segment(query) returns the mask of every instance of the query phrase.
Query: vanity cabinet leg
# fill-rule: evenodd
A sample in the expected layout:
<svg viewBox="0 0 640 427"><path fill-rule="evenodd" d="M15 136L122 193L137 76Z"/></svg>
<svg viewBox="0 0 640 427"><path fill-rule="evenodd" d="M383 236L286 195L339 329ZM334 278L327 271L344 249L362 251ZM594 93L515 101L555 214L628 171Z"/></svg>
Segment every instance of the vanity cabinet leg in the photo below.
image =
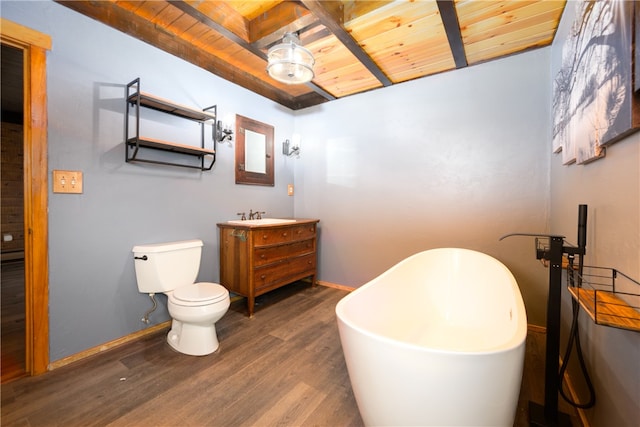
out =
<svg viewBox="0 0 640 427"><path fill-rule="evenodd" d="M250 318L253 317L254 311L255 301L255 297L253 296L248 296L247 299L247 305L248 315Z"/></svg>

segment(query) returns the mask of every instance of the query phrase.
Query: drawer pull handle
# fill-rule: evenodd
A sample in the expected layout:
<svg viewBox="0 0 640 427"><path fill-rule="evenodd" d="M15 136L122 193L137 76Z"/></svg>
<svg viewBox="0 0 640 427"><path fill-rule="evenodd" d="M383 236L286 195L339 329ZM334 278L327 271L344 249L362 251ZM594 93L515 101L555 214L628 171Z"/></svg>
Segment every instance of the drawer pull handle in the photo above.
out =
<svg viewBox="0 0 640 427"><path fill-rule="evenodd" d="M260 257L261 259L265 259L266 257L263 253Z"/></svg>
<svg viewBox="0 0 640 427"><path fill-rule="evenodd" d="M261 275L261 279L265 279L266 277L266 275Z"/></svg>
<svg viewBox="0 0 640 427"><path fill-rule="evenodd" d="M289 234L286 232L285 232L281 234L283 235L281 236L285 237Z"/></svg>

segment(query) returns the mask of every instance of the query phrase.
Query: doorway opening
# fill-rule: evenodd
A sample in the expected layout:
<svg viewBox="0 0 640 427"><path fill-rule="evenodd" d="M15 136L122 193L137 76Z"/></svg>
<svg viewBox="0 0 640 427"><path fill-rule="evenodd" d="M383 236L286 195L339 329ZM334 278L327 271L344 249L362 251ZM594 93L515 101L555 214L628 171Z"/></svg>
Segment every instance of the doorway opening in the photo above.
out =
<svg viewBox="0 0 640 427"><path fill-rule="evenodd" d="M1 48L1 134L0 179L2 188L1 195L1 260L0 273L2 277L0 288L1 305L0 309L1 327L1 377L3 382L25 375L25 326L24 235L23 142L24 138L23 125L23 74L23 50L3 44Z"/></svg>
<svg viewBox="0 0 640 427"><path fill-rule="evenodd" d="M48 217L47 213L48 195L46 75L46 51L51 49L51 40L48 36L0 17L0 38L2 49L2 160L2 266L2 382L24 375L36 375L47 371L49 364L48 269ZM14 312L13 318L7 321L7 332L13 329L11 337L5 335L5 302L12 302L12 307L7 307L7 313ZM5 379L5 351L8 359L15 359L14 365L7 368ZM5 199L5 193L16 200ZM5 301L5 289L9 295ZM21 104L21 108L10 104ZM12 83L5 87L5 81Z"/></svg>

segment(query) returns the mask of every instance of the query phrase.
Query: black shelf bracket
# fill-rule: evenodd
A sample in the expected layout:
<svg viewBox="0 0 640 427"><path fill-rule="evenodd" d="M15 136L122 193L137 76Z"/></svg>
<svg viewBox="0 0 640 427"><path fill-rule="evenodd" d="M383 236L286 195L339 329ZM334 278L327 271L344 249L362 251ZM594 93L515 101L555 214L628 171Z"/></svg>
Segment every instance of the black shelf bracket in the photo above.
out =
<svg viewBox="0 0 640 427"><path fill-rule="evenodd" d="M216 160L217 105L198 110L185 106L140 91L140 77L127 84L126 99L125 128L125 162L141 162L190 168L206 171L211 170ZM199 123L201 131L200 146L185 145L141 136L140 131L140 112L143 107L158 111ZM142 149L149 149L156 150L194 157L200 160L199 164L187 164L176 162L163 161L141 157ZM211 124L212 129L212 149L205 148L205 127ZM135 115L135 124L133 133L131 132L129 120L131 115Z"/></svg>

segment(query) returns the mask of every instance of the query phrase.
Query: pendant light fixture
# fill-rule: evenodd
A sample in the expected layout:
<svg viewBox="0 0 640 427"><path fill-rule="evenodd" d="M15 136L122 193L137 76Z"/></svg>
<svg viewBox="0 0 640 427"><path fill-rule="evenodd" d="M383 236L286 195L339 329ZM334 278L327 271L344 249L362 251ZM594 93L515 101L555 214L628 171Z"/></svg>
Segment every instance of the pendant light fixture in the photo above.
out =
<svg viewBox="0 0 640 427"><path fill-rule="evenodd" d="M311 52L300 45L300 41L296 33L286 33L281 43L270 48L268 52L268 61L267 70L270 76L276 80L288 84L299 84L306 83L312 80L314 76L313 68L315 61Z"/></svg>

